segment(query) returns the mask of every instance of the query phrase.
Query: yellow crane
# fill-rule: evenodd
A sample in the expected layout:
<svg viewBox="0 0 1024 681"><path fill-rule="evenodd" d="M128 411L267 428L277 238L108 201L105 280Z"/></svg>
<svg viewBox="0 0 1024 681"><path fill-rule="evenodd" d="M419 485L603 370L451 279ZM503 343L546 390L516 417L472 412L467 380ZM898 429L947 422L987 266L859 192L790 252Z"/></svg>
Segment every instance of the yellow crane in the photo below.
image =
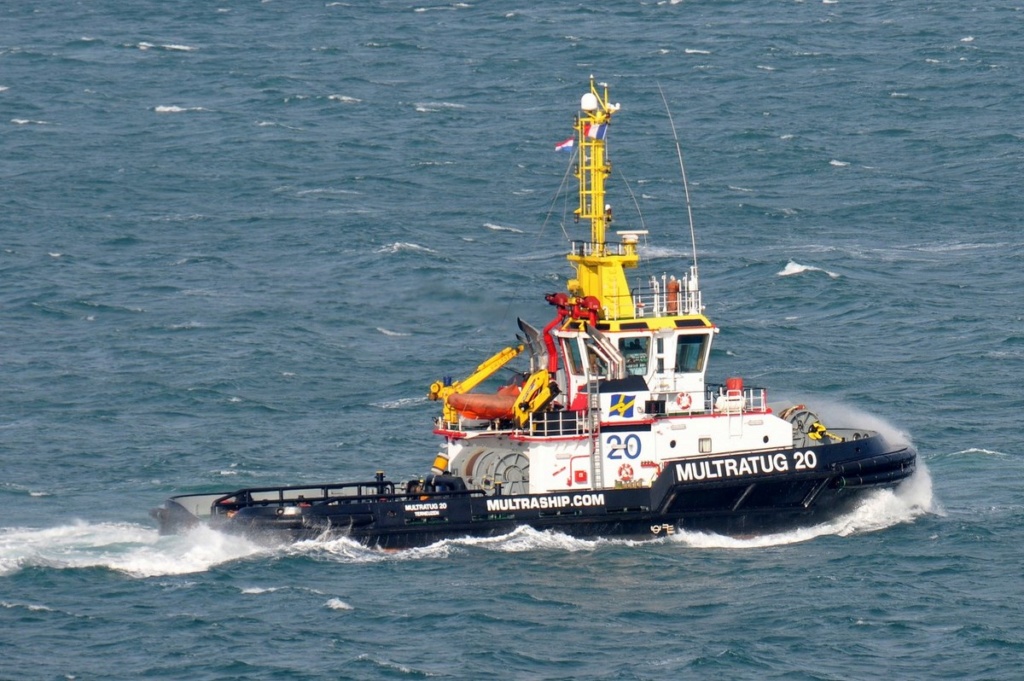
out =
<svg viewBox="0 0 1024 681"><path fill-rule="evenodd" d="M458 421L458 412L448 404L447 399L451 394L468 392L485 380L521 353L524 349L524 345L506 347L480 364L473 373L463 380L450 382L439 380L431 384L428 395L429 400L444 400L443 415L444 421L448 423L454 423Z"/></svg>

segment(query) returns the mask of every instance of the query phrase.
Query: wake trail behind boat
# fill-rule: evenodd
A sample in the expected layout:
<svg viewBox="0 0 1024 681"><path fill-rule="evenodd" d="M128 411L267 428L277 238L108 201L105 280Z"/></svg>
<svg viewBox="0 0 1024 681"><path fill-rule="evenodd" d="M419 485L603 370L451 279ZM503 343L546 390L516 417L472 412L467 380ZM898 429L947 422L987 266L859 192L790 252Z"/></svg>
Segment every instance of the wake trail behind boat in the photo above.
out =
<svg viewBox="0 0 1024 681"><path fill-rule="evenodd" d="M10 575L27 568L38 567L57 569L105 568L140 578L203 572L223 563L265 553L270 550L237 536L231 536L203 527L197 527L193 531L173 537L161 537L154 529L130 523L77 523L49 528L0 528L0 576Z"/></svg>
<svg viewBox="0 0 1024 681"><path fill-rule="evenodd" d="M463 552L476 549L501 553L525 553L533 551L556 551L563 552L592 551L603 545L632 546L651 543L647 541L614 539L580 539L558 532L536 530L527 526L521 526L509 533L493 537L479 538L468 537L445 539L423 547L395 550L385 550L364 546L347 537L332 538L328 537L298 542L284 549L289 556L310 556L345 563L373 563L389 561L412 561L446 559L454 553Z"/></svg>

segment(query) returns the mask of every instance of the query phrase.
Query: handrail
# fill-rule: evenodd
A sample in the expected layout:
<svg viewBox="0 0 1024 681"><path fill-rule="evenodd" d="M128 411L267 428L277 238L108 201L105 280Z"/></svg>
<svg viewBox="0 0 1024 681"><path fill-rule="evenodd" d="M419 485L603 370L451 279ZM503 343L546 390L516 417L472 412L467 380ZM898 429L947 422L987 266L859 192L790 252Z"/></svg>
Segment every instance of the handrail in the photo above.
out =
<svg viewBox="0 0 1024 681"><path fill-rule="evenodd" d="M612 310L635 310L636 317L659 317L701 314L704 309L701 292L696 284L696 280L691 273L677 277L652 277L646 282L625 293L604 292L602 300L603 310L606 319L618 319L623 317L608 316ZM570 254L577 257L586 257L597 254L608 256L628 256L627 244L613 242L598 244L589 241L573 240L570 247Z"/></svg>
<svg viewBox="0 0 1024 681"><path fill-rule="evenodd" d="M305 485L247 488L233 491L215 499L212 504L213 508L227 511L256 506L283 505L330 505L380 501L420 500L438 497L449 498L456 496L470 496L482 494L479 490L424 490L396 492L395 485L392 481L373 481L342 483L323 485ZM348 489L356 489L356 494L331 494L334 492ZM290 492L306 492L303 494L287 494Z"/></svg>

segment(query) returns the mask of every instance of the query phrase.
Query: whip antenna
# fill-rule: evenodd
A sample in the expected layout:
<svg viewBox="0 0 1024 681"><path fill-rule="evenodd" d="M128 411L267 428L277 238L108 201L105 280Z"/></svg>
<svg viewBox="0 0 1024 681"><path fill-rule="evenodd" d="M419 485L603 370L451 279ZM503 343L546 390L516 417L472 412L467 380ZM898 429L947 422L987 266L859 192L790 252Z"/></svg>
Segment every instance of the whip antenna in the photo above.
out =
<svg viewBox="0 0 1024 681"><path fill-rule="evenodd" d="M665 106L672 131L676 149L682 177L691 238L693 265L692 271L694 279L696 279L697 271L697 254L694 223L686 173L681 147L672 116L666 97L660 82L657 82L658 88Z"/></svg>

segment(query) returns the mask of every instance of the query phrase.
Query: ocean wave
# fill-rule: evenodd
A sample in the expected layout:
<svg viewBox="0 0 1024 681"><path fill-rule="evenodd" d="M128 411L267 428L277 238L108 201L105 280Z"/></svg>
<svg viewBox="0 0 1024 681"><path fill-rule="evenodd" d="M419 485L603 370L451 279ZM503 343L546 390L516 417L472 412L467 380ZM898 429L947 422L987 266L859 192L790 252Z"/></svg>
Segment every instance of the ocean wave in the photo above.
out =
<svg viewBox="0 0 1024 681"><path fill-rule="evenodd" d="M261 588L259 587L247 587L241 589L241 593L247 595L258 595L268 593L273 593L281 589L278 587Z"/></svg>
<svg viewBox="0 0 1024 681"><path fill-rule="evenodd" d="M166 327L166 330L177 331L198 329L204 327L203 323L196 321L185 322L176 324L172 324Z"/></svg>
<svg viewBox="0 0 1024 681"><path fill-rule="evenodd" d="M372 406L384 409L395 409L402 408L407 406L424 402L427 398L424 396L420 396L416 397L407 397L394 400L373 403Z"/></svg>
<svg viewBox="0 0 1024 681"><path fill-rule="evenodd" d="M979 250L1000 250L1014 247L1014 244L1007 242L990 242L986 243L968 242L950 242L952 243L924 244L911 249L927 253L940 253Z"/></svg>
<svg viewBox="0 0 1024 681"><path fill-rule="evenodd" d="M416 13L425 13L431 11L453 11L470 7L470 5L463 3L454 3L449 5L426 7L418 7L413 10Z"/></svg>
<svg viewBox="0 0 1024 681"><path fill-rule="evenodd" d="M258 121L254 124L258 127L279 127L284 128L290 130L301 130L301 128L295 126L291 126L273 121L267 121Z"/></svg>
<svg viewBox="0 0 1024 681"><path fill-rule="evenodd" d="M484 223L484 228L494 231L507 232L515 233L520 234L524 233L523 230L513 227L504 226L498 225L491 223Z"/></svg>
<svg viewBox="0 0 1024 681"><path fill-rule="evenodd" d="M377 331L386 336L395 337L404 337L412 335L407 332L400 332L391 330L381 327L375 327Z"/></svg>
<svg viewBox="0 0 1024 681"><path fill-rule="evenodd" d="M31 603L4 601L0 601L0 608L9 609L22 609L31 612L55 612L55 609L48 606Z"/></svg>
<svg viewBox="0 0 1024 681"><path fill-rule="evenodd" d="M358 195L363 192L352 190L333 188L316 188L310 189L300 190L296 192L297 196L324 194L329 195Z"/></svg>
<svg viewBox="0 0 1024 681"><path fill-rule="evenodd" d="M286 585L279 587L244 587L240 588L240 593L247 595L256 595L269 594L284 591L294 591L318 595L324 595L323 592L317 589L303 586Z"/></svg>
<svg viewBox="0 0 1024 681"><path fill-rule="evenodd" d="M171 43L165 44L157 44L143 41L133 45L129 44L125 47L133 47L142 51L147 51L152 49L156 49L175 52L191 52L198 51L199 48L187 45Z"/></svg>
<svg viewBox="0 0 1024 681"><path fill-rule="evenodd" d="M154 107L154 112L159 113L174 113L195 112L208 111L208 109L201 107L183 107L175 105L159 105Z"/></svg>
<svg viewBox="0 0 1024 681"><path fill-rule="evenodd" d="M381 253L386 253L391 254L403 252L422 252L436 254L436 251L427 247L418 244L407 242L393 242L395 243L379 247L376 252Z"/></svg>
<svg viewBox="0 0 1024 681"><path fill-rule="evenodd" d="M6 482L2 482L0 485L0 491L13 493L19 495L26 495L30 497L43 497L52 496L51 492L36 490L21 484Z"/></svg>
<svg viewBox="0 0 1024 681"><path fill-rule="evenodd" d="M450 102L420 102L414 104L416 111L422 113L432 113L452 109L464 109L466 105Z"/></svg>
<svg viewBox="0 0 1024 681"><path fill-rule="evenodd" d="M983 457L1009 457L1010 453L983 448L976 448L972 447L964 450L937 455L931 458L938 459L949 458L972 457L980 456Z"/></svg>
<svg viewBox="0 0 1024 681"><path fill-rule="evenodd" d="M787 264L783 270L777 273L780 276L791 276L809 272L823 272L833 279L838 279L841 275L818 267L803 265L791 260Z"/></svg>
<svg viewBox="0 0 1024 681"><path fill-rule="evenodd" d="M640 245L638 249L643 257L651 259L666 258L682 258L688 260L692 257L692 251L685 248L675 248L663 246L656 246Z"/></svg>

